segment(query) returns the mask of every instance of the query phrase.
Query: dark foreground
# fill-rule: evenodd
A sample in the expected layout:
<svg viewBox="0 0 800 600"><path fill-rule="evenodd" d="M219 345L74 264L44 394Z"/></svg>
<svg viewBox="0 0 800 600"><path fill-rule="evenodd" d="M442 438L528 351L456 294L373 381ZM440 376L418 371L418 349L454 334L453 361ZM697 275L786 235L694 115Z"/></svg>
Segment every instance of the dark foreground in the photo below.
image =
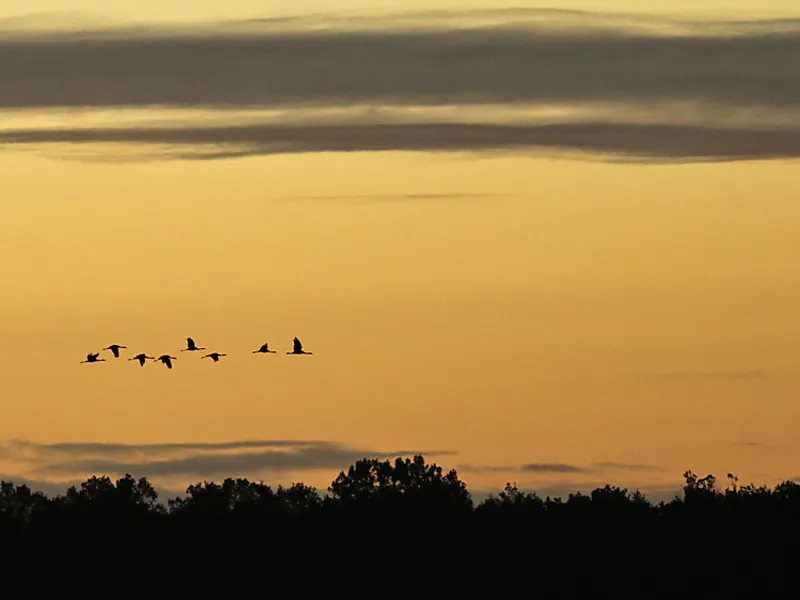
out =
<svg viewBox="0 0 800 600"><path fill-rule="evenodd" d="M242 479L189 486L185 497L162 505L147 479L94 477L54 499L5 482L0 491L0 538L3 550L3 567L23 578L68 571L71 579L102 574L159 581L166 575L223 578L236 577L299 584L334 565L344 565L338 584L346 594L374 595L375 576L392 589L433 585L475 586L472 592L484 595L481 580L491 580L491 593L564 598L613 595L638 598L795 597L800 575L797 550L800 519L800 485L788 481L773 488L737 485L733 477L722 491L712 476L699 478L687 471L683 496L653 505L640 493L609 486L563 499L541 498L507 485L504 491L475 505L455 471L445 472L418 456L411 460L361 460L339 475L324 495L302 484L276 488ZM356 581L363 576L366 589L359 588Z"/></svg>

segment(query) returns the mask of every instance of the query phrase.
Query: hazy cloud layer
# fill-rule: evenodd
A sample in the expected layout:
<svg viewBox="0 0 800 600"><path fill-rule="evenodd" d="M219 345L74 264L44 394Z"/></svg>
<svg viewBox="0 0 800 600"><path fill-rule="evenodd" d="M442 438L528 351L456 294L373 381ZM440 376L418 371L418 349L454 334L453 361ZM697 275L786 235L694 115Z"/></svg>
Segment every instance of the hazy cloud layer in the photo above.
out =
<svg viewBox="0 0 800 600"><path fill-rule="evenodd" d="M483 193L468 193L440 193L394 194L341 195L294 196L286 198L287 200L298 201L307 201L348 200L356 202L405 202L419 200L425 201L440 200L444 201L455 200L462 201L469 200L508 197L513 195L509 194Z"/></svg>
<svg viewBox="0 0 800 600"><path fill-rule="evenodd" d="M740 442L735 442L735 446L736 445L753 448L766 449L775 449L776 446L769 444L760 442L752 441L738 441Z"/></svg>
<svg viewBox="0 0 800 600"><path fill-rule="evenodd" d="M764 379L770 375L767 371L759 369L752 369L748 370L718 371L686 371L666 373L662 376L665 378L681 380L724 380L728 379L741 380Z"/></svg>
<svg viewBox="0 0 800 600"><path fill-rule="evenodd" d="M528 472L547 473L571 473L584 472L586 469L577 466L554 463L531 463L520 466L519 470Z"/></svg>
<svg viewBox="0 0 800 600"><path fill-rule="evenodd" d="M257 20L194 28L101 27L88 31L54 28L39 34L9 27L0 41L0 110L91 109L216 109L215 125L237 117L237 123L213 127L200 119L178 120L161 127L139 123L124 127L78 127L74 122L48 127L4 129L0 144L18 149L56 143L68 145L62 156L83 160L219 159L288 153L381 151L466 152L518 152L636 162L690 162L797 158L800 152L800 19L739 22L691 22L664 18L541 9L457 12L427 11L379 21L367 18L312 18ZM545 107L567 107L566 113L508 119L509 111L539 110ZM282 110L272 121L241 114L249 110ZM359 114L346 114L349 107L363 107Z"/></svg>
<svg viewBox="0 0 800 600"><path fill-rule="evenodd" d="M439 13L440 19L425 17L376 25L375 20L255 21L199 29L131 28L5 36L0 43L0 106L14 108L144 106L203 106L234 107L297 104L443 104L531 102L647 102L659 100L714 101L723 105L796 106L800 92L796 66L800 60L800 21L791 20L744 23L690 23L568 11L482 11L484 25L460 26L465 13Z"/></svg>
<svg viewBox="0 0 800 600"><path fill-rule="evenodd" d="M455 454L454 450L420 450L375 451L350 447L333 442L319 441L264 440L221 443L188 443L132 445L95 443L40 444L16 440L4 447L8 454L17 460L32 463L35 474L98 474L121 475L127 473L140 477L184 476L193 478L239 476L256 476L261 473L286 471L326 469L345 469L361 458L393 459L397 457L410 457L417 453L432 457Z"/></svg>
<svg viewBox="0 0 800 600"><path fill-rule="evenodd" d="M558 463L532 463L523 465L484 465L464 464L457 467L458 471L477 473L525 472L550 473L581 473L587 470L577 466Z"/></svg>
<svg viewBox="0 0 800 600"><path fill-rule="evenodd" d="M593 464L594 469L603 471L608 470L618 470L641 471L663 471L662 467L653 465L630 463L608 462L598 462Z"/></svg>
<svg viewBox="0 0 800 600"><path fill-rule="evenodd" d="M501 125L462 123L427 123L423 124L390 124L287 126L254 124L232 127L185 126L181 128L148 127L75 129L31 129L0 132L0 144L41 144L45 143L94 144L136 144L145 148L149 145L165 147L162 154L141 154L139 158L209 159L292 153L389 151L472 152L590 153L610 156L622 160L651 162L702 161L791 158L800 157L800 128L788 130L610 123L564 123L549 125Z"/></svg>
<svg viewBox="0 0 800 600"><path fill-rule="evenodd" d="M269 471L331 469L346 469L353 463L362 458L394 459L399 456L411 456L416 453L400 450L391 452L350 449L326 445L321 447L307 447L286 451L274 450L226 455L213 455L193 456L179 459L133 462L98 459L81 460L58 464L49 465L41 470L52 472L106 472L122 473L127 472L151 476L180 475L206 477L232 476L236 474L249 473L255 474ZM442 453L435 451L422 451L421 454L434 456Z"/></svg>
<svg viewBox="0 0 800 600"><path fill-rule="evenodd" d="M457 467L459 471L478 473L506 472L559 474L568 473L601 473L614 470L649 471L662 471L662 467L641 464L612 462L597 462L586 466L582 466L559 463L530 463L519 465L482 465L464 464Z"/></svg>
<svg viewBox="0 0 800 600"><path fill-rule="evenodd" d="M0 448L3 452L10 453L18 456L29 451L36 459L75 457L97 455L156 455L161 456L165 454L186 451L212 451L262 448L293 447L291 448L312 446L323 447L332 443L321 441L287 440L250 440L215 443L197 443L191 442L175 443L133 444L85 442L42 444L25 440L14 440Z"/></svg>

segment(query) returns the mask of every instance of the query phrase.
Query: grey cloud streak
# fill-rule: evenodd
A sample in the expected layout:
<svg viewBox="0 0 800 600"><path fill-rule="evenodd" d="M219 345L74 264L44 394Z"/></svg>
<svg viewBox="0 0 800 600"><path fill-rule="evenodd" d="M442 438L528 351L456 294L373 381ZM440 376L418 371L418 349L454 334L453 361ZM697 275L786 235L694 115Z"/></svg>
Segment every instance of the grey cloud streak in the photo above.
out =
<svg viewBox="0 0 800 600"><path fill-rule="evenodd" d="M164 147L164 152L150 155L151 159L214 159L294 153L392 151L457 152L487 152L574 153L604 155L606 160L654 163L783 159L793 159L800 156L800 128L785 129L714 127L683 125L581 122L537 125L502 125L467 123L268 125L259 124L222 127L191 126L175 127L154 127L8 130L0 133L0 144L21 146L60 143L91 145L104 143ZM92 155L76 155L72 157L92 161ZM126 160L123 152L118 160ZM137 160L132 153L128 160ZM148 158L146 151L140 157ZM103 152L98 158L108 156Z"/></svg>
<svg viewBox="0 0 800 600"><path fill-rule="evenodd" d="M601 20L606 27L591 27L586 14L554 11L522 11L535 19L527 25L476 25L470 28L456 28L458 13L422 28L391 29L391 23L371 28L368 21L362 29L328 27L313 29L258 28L258 22L198 30L107 29L91 33L60 31L34 35L6 35L0 43L0 108L159 106L240 108L250 106L372 104L572 103L681 101L714 102L726 106L796 107L800 99L800 81L795 72L800 60L800 20L684 25L681 35L665 35L663 19L634 19L594 13L592 23Z"/></svg>
<svg viewBox="0 0 800 600"><path fill-rule="evenodd" d="M194 456L178 459L131 462L96 459L74 461L46 466L43 471L56 473L93 472L135 473L147 476L183 475L201 476L230 476L243 473L257 473L267 471L329 469L345 469L361 458L393 459L399 456L407 456L416 454L402 451L392 452L379 452L352 450L341 448L303 448L293 451L267 451L226 455ZM438 455L444 452L421 452L426 455Z"/></svg>
<svg viewBox="0 0 800 600"><path fill-rule="evenodd" d="M724 380L728 379L735 380L755 380L768 378L771 374L765 370L759 369L752 369L750 370L720 371L719 372L705 371L687 371L667 373L663 375L664 378L680 380Z"/></svg>
<svg viewBox="0 0 800 600"><path fill-rule="evenodd" d="M600 470L620 470L643 471L661 471L665 470L661 466L643 464L631 463L607 462L594 463L594 467Z"/></svg>
<svg viewBox="0 0 800 600"><path fill-rule="evenodd" d="M456 454L453 450L421 450L371 451L328 441L263 440L259 441L239 441L219 443L195 443L129 444L83 443L41 444L24 441L15 441L5 447L7 454L16 459L35 463L34 473L43 474L113 473L118 474L130 473L139 476L172 476L177 475L207 477L292 470L345 469L361 458L389 459L417 454L436 456ZM238 450L235 454L225 451Z"/></svg>
<svg viewBox="0 0 800 600"><path fill-rule="evenodd" d="M287 199L295 201L334 200L341 200L345 199L349 200L373 202L373 201L394 202L405 202L415 200L423 200L427 201L436 200L462 200L496 198L513 196L511 194L489 193L466 193L446 193L392 194L348 195L336 195L298 196L288 197Z"/></svg>
<svg viewBox="0 0 800 600"><path fill-rule="evenodd" d="M662 471L661 467L650 465L631 463L609 462L597 462L585 467L561 463L530 463L519 465L475 465L469 464L459 465L458 469L466 472L483 473L517 472L560 474L569 473L597 473L612 470L653 471Z"/></svg>
<svg viewBox="0 0 800 600"><path fill-rule="evenodd" d="M98 454L105 455L119 455L142 454L162 455L174 452L187 451L213 451L273 447L321 447L333 445L329 442L321 441L288 440L250 440L226 442L187 442L140 444L107 443L99 442L73 442L44 444L22 440L13 440L10 444L0 447L4 453L15 454L27 450L39 458L51 456L73 457L77 456Z"/></svg>
<svg viewBox="0 0 800 600"><path fill-rule="evenodd" d="M66 28L41 34L9 29L0 41L0 109L14 110L147 108L216 109L214 128L207 121L170 119L167 128L140 123L126 127L77 127L74 122L52 128L0 130L1 148L32 149L57 142L69 147L60 157L87 161L214 160L293 153L380 151L522 153L637 163L664 163L791 159L800 156L800 26L800 20L692 22L653 17L539 9L423 12L383 20L320 18L258 20L201 28L108 28L85 32ZM510 110L546 109L558 105L575 112L569 118L501 123ZM277 109L284 113L269 122L239 115L243 110ZM326 109L366 109L357 116L323 114ZM220 125L227 117L241 118L237 125ZM466 17L483 19L464 27ZM455 111L447 119L433 113ZM99 144L120 145L113 152ZM462 118L466 110L478 119Z"/></svg>
<svg viewBox="0 0 800 600"><path fill-rule="evenodd" d="M735 445L754 448L765 449L775 449L776 446L769 444L760 442L750 441L742 441L738 442L734 442Z"/></svg>
<svg viewBox="0 0 800 600"><path fill-rule="evenodd" d="M586 472L584 468L571 465L552 463L531 463L520 466L519 470L526 472L553 473L575 473Z"/></svg>

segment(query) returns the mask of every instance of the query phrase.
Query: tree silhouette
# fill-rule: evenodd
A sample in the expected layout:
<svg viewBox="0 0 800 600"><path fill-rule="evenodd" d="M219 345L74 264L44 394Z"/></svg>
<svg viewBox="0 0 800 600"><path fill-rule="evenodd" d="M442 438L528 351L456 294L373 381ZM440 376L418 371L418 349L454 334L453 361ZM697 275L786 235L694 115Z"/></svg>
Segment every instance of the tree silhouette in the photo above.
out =
<svg viewBox="0 0 800 600"><path fill-rule="evenodd" d="M780 593L795 574L790 536L773 543L746 543L732 537L750 532L792 532L800 520L800 485L787 480L772 488L741 483L732 473L721 491L713 474L700 478L691 471L684 472L683 495L653 505L641 492L610 485L556 499L522 491L513 482L476 505L455 470L446 471L418 455L391 461L363 458L339 473L324 494L300 482L274 488L262 482L228 478L219 483L206 481L188 486L185 494L162 505L147 478L94 476L52 498L11 482L0 482L0 539L15 552L12 562L17 573L38 574L46 564L67 565L74 576L92 576L100 569L110 569L122 576L173 572L181 564L196 572L225 574L318 556L322 558L352 548L438 551L442 557L465 556L467 552L489 553L535 565L536 586L553 586L565 597L581 597L625 585L683 595L706 584L709 568L737 575L715 581L715 586L729 597L745 594L761 597Z"/></svg>
<svg viewBox="0 0 800 600"><path fill-rule="evenodd" d="M1 481L0 486L0 534L5 537L21 533L25 528L30 526L33 519L37 516L38 512L46 510L48 500L46 496L40 492L33 492L25 485L17 486L10 482Z"/></svg>
<svg viewBox="0 0 800 600"><path fill-rule="evenodd" d="M398 458L393 462L366 458L358 461L348 469L346 474L343 470L328 488L332 496L343 524L370 528L417 529L461 524L472 513L473 505L469 492L454 470L444 473L442 467L434 464L426 464L423 456L415 455L413 460Z"/></svg>

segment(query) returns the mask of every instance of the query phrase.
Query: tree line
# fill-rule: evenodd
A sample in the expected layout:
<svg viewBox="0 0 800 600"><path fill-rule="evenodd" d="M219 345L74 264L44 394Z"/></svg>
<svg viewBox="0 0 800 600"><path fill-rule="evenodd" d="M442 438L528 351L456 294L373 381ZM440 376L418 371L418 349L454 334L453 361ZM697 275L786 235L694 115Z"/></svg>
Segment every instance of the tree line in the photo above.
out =
<svg viewBox="0 0 800 600"><path fill-rule="evenodd" d="M589 493L573 492L566 497L541 497L535 492L522 492L512 483L476 504L455 469L445 472L441 466L427 463L421 454L410 458L390 460L362 459L340 472L324 494L302 483L275 487L243 478L226 478L220 483L206 481L188 486L185 495L160 503L158 492L146 477L136 478L129 474L114 481L107 476L94 476L54 497L11 482L0 482L0 531L6 535L31 533L44 522L51 531L78 524L82 527L146 526L153 523L191 524L192 528L235 528L329 527L352 528L381 526L402 529L440 527L512 527L516 528L567 527L655 527L693 524L697 521L734 525L745 521L765 525L800 521L800 484L787 480L773 487L737 484L739 479L729 473L727 486L722 490L713 474L700 478L691 471L684 472L683 495L653 504L642 492L605 484Z"/></svg>
<svg viewBox="0 0 800 600"><path fill-rule="evenodd" d="M511 552L536 551L536 543L592 538L607 543L611 539L659 540L663 551L666 538L679 545L681 558L704 550L709 532L739 531L786 532L800 524L800 485L788 480L773 487L740 484L730 473L725 488L711 474L701 478L687 470L682 494L669 501L650 502L643 493L609 485L584 493L552 498L521 491L510 482L503 490L476 503L455 470L446 471L419 456L391 461L364 458L340 473L324 493L302 483L275 487L241 478L189 485L184 496L161 503L156 490L146 478L94 476L54 497L6 481L0 485L0 541L17 549L18 559L26 558L32 568L43 559L121 562L128 565L165 564L165 548L170 548L169 560L221 566L263 559L278 552L305 551L321 543L330 553L332 541L342 549L355 542L375 547L448 548L452 551L506 547ZM765 547L747 564L773 568L781 562ZM596 549L588 554L569 558L574 565L583 559L596 566L612 559ZM642 558L635 551L624 559L629 567ZM719 548L713 560L722 560ZM648 572L641 563L638 573Z"/></svg>

